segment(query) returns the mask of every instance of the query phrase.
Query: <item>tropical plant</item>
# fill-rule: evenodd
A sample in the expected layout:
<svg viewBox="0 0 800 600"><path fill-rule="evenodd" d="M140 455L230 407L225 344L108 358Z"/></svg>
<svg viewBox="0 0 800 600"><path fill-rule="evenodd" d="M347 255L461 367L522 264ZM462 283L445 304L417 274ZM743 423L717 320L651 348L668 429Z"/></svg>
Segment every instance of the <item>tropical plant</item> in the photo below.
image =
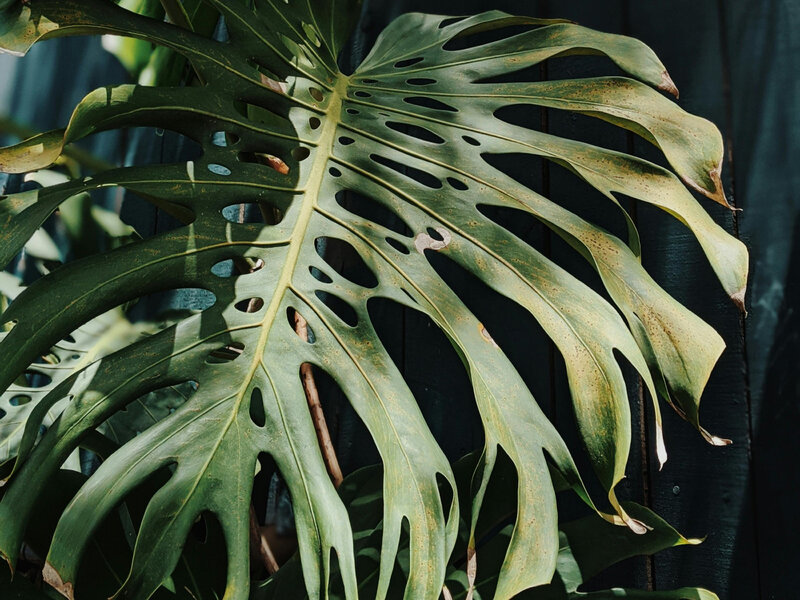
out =
<svg viewBox="0 0 800 600"><path fill-rule="evenodd" d="M491 478L501 454L514 466L514 524L501 548L492 597L503 599L551 582L556 572L575 592L581 580L563 574L555 490L570 487L602 518L648 541L665 526L655 515L620 504L614 492L627 462L631 433L627 389L615 351L634 366L653 400L659 460L666 460L657 397L666 400L713 444L726 443L699 426L699 396L725 344L712 328L669 296L641 266L638 234L617 194L655 205L683 222L697 238L726 291L741 306L747 275L747 250L713 221L683 184L725 205L720 176L723 140L712 123L683 111L656 90L678 94L662 63L642 42L565 22L512 16L496 11L460 19L409 13L391 23L353 74L342 74L336 62L358 15L357 1L163 2L170 20L146 1L118 4L105 0L2 1L0 48L21 55L39 40L74 34L111 34L135 38L184 56L195 73L190 85L117 85L93 91L77 106L66 128L38 135L0 151L0 170L18 174L48 167L76 141L102 130L146 126L172 130L202 145L202 157L182 163L119 167L0 199L0 263L7 265L53 212L70 197L118 186L182 220L183 226L60 266L23 291L2 314L0 391L19 384L19 375L43 371L36 360L95 317L146 294L191 286L214 293L213 306L79 367L38 395L15 449L0 507L0 550L12 569L43 496L74 449L96 441L107 421L146 394L176 385L197 387L190 400L114 451L105 452L98 471L72 489L50 540L45 536L47 580L70 598L93 539L120 507L137 505L129 572L116 582L118 597L147 598L164 588L176 590L175 569L198 573L183 547L196 522L211 513L220 523L215 539L226 554L225 599L248 596L250 494L261 454L270 454L292 494L304 588L311 599L330 593L330 573L337 572L345 598L355 598L364 581L356 575L356 549L364 545L330 476L336 468L318 411L309 409L308 365L325 372L341 387L373 439L382 459L380 541L366 549L376 562L375 597L436 598L462 556L467 597L483 579L480 517L493 509ZM429 316L455 347L469 373L486 438L468 490L457 485L453 469L431 433L408 386L377 335L368 306L379 296ZM443 254L531 313L564 356L579 432L607 498L591 498L564 443L490 334L429 264L430 253ZM492 156L513 153L538 156L568 169L613 201L628 224L627 242L549 200L492 165ZM626 154L523 127L505 119L503 109L516 104L583 113L631 131L659 147L675 172ZM598 273L608 295L604 297L491 219L496 206L533 216L575 248ZM525 69L552 57L600 53L628 75L553 81L525 81ZM221 15L229 39L218 41L191 26L198 5ZM359 259L359 269L346 271L326 258L325 245L347 248ZM404 529L409 540L399 587L393 575ZM60 413L42 436L39 427L54 408ZM77 587L78 598L102 592Z"/></svg>

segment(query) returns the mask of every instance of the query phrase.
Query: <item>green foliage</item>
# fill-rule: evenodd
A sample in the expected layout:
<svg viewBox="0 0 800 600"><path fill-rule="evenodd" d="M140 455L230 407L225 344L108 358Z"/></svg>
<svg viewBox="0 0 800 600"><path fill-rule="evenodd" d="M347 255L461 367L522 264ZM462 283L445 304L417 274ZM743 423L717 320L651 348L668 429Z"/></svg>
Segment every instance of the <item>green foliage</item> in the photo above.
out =
<svg viewBox="0 0 800 600"><path fill-rule="evenodd" d="M641 42L563 22L515 17L496 11L462 19L408 13L391 24L353 75L341 74L336 61L358 14L356 1L165 2L172 24L103 0L33 0L8 7L0 20L0 48L22 55L39 39L86 33L128 36L186 58L197 77L181 78L181 68L158 68L160 86L120 85L94 90L77 106L67 126L0 150L0 169L18 174L48 167L77 140L106 129L145 126L169 129L199 142L204 154L190 163L122 167L0 198L0 265L11 261L55 210L71 198L116 186L137 194L183 221L182 227L65 264L24 290L2 314L0 390L28 394L18 378L66 337L126 302L163 290L198 286L214 294L214 305L143 337L113 336L117 347L69 365L38 396L8 439L14 467L0 503L0 551L12 567L43 493L72 452L108 431L116 415L138 401L171 386L197 386L189 401L167 406L140 436L125 436L62 510L47 555L48 579L70 597L95 532L159 473L169 473L143 505L128 575L118 582L122 597L145 599L173 583L188 533L201 515L211 513L220 521L227 566L226 598L247 598L250 585L248 517L253 478L261 452L271 455L292 493L304 587L311 598L328 595L333 553L344 597L355 598L365 579L356 573L365 552L376 563L369 581L377 597L438 598L446 578L449 591L468 596L474 573L459 573L462 558L478 565L477 594L501 600L560 578L569 597L582 597L570 560L599 567L619 560L615 554L579 559L577 539L620 535L615 552L653 552L666 525L649 512L618 502L614 488L624 475L630 443L630 410L616 350L638 371L654 402L660 461L666 460L657 397L675 406L712 444L726 442L703 431L697 415L701 393L724 344L715 331L662 290L641 266L638 233L615 193L653 204L683 222L697 238L727 293L741 304L747 273L747 251L710 218L683 183L724 205L720 179L722 137L711 123L686 113L656 90L677 92L659 59ZM370 321L369 300L380 296L427 315L455 346L469 374L487 441L465 493ZM590 499L567 448L493 338L427 261L432 252L440 252L531 313L563 355L581 437L607 498ZM381 496L378 535L364 537L346 507L366 498L337 493L329 478L301 384L300 369L307 362L328 373L345 392L381 454L382 470L369 497ZM564 167L607 196L629 225L627 243L535 192L490 164L486 157L514 153L537 156ZM502 109L520 104L588 114L634 132L660 148L675 172L629 155L534 130L504 120ZM493 206L533 215L583 255L600 276L609 301L487 216ZM628 75L515 84L501 78L557 56L604 54ZM498 509L490 483L501 449L514 467L513 524L496 535L496 549L483 551L478 518ZM553 480L574 489L596 513L589 522L559 526ZM318 242L333 241L351 247L364 263L360 278L328 264ZM200 8L222 15L231 41L210 40L211 27L195 28ZM224 209L247 204L261 210L262 222L241 222ZM133 71L144 67L142 47L133 44L120 56ZM313 335L310 342L294 330L293 314L302 315ZM510 26L525 30L490 42L480 37ZM347 201L352 192L370 200L367 213ZM230 278L215 274L227 261L239 267ZM636 596L634 592L613 591L588 597ZM405 527L410 544L397 551ZM599 511L608 501L614 516Z"/></svg>

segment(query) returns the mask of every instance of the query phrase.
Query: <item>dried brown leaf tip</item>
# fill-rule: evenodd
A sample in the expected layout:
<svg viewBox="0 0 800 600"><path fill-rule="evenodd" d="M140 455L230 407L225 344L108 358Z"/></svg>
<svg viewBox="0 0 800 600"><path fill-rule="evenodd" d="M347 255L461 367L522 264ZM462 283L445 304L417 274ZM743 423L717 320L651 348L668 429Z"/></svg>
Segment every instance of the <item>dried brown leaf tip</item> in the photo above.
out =
<svg viewBox="0 0 800 600"><path fill-rule="evenodd" d="M43 580L61 594L70 600L74 600L74 588L72 583L63 581L61 577L49 562L46 562L43 569L42 576Z"/></svg>
<svg viewBox="0 0 800 600"><path fill-rule="evenodd" d="M732 440L726 438L722 438L715 435L711 434L706 430L700 426L699 430L703 438L710 444L714 446L726 446L732 444Z"/></svg>
<svg viewBox="0 0 800 600"><path fill-rule="evenodd" d="M661 82L657 88L672 95L676 98L679 98L679 91L677 87L666 70L661 73Z"/></svg>
<svg viewBox="0 0 800 600"><path fill-rule="evenodd" d="M746 288L742 288L742 289L731 295L731 298L736 305L743 314L747 317L747 312L745 306L745 300Z"/></svg>
<svg viewBox="0 0 800 600"><path fill-rule="evenodd" d="M471 542L467 550L467 566L468 590L466 600L472 600L473 598L477 573L477 560L476 551Z"/></svg>
<svg viewBox="0 0 800 600"><path fill-rule="evenodd" d="M714 169L709 170L708 174L712 184L712 189L708 189L700 185L690 178L684 177L684 181L689 187L731 210L736 211L742 210L737 208L728 202L723 186L721 177L722 165L721 161Z"/></svg>

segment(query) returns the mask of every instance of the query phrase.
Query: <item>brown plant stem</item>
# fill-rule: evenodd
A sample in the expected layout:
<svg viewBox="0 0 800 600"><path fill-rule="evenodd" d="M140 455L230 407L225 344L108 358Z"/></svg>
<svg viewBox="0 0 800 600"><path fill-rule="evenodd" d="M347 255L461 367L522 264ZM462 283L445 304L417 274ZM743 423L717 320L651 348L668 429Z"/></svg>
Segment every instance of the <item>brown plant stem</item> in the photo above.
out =
<svg viewBox="0 0 800 600"><path fill-rule="evenodd" d="M343 477L327 425L323 410L320 402L318 390L314 378L312 367L309 363L303 363L300 368L300 372L303 386L325 464L333 483L337 489L342 482ZM308 326L306 321L296 310L294 313L295 329L300 338L308 342Z"/></svg>
<svg viewBox="0 0 800 600"><path fill-rule="evenodd" d="M249 517L250 543L251 563L258 563L262 565L270 576L280 569L266 537L261 530L252 502L250 506Z"/></svg>

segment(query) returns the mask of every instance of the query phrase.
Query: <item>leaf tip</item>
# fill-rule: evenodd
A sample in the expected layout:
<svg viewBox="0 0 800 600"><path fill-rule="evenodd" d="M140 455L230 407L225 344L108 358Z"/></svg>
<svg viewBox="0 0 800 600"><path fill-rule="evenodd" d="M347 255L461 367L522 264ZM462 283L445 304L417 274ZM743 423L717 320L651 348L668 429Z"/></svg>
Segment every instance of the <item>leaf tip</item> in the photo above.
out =
<svg viewBox="0 0 800 600"><path fill-rule="evenodd" d="M662 427L661 428L660 423L657 427L656 438L656 446L657 456L659 463L659 471L661 471L668 458Z"/></svg>
<svg viewBox="0 0 800 600"><path fill-rule="evenodd" d="M741 289L734 293L730 297L734 303L744 315L746 318L747 312L745 306L745 302L746 286L743 286Z"/></svg>
<svg viewBox="0 0 800 600"><path fill-rule="evenodd" d="M679 98L679 91L673 80L671 78L668 72L665 69L661 74L661 82L657 88L672 95L676 98Z"/></svg>
<svg viewBox="0 0 800 600"><path fill-rule="evenodd" d="M684 538L684 543L690 545L699 545L705 542L706 538L705 536L701 538Z"/></svg>
<svg viewBox="0 0 800 600"><path fill-rule="evenodd" d="M62 595L70 600L74 600L74 588L72 582L64 582L59 574L49 561L46 561L42 572L43 580Z"/></svg>
<svg viewBox="0 0 800 600"><path fill-rule="evenodd" d="M708 431L701 427L700 432L703 438L710 444L714 446L727 446L732 444L732 440L726 438L722 438L718 436L710 434Z"/></svg>
<svg viewBox="0 0 800 600"><path fill-rule="evenodd" d="M4 552L0 549L0 556L7 564L10 571L11 577L13 579L15 572L15 562Z"/></svg>
<svg viewBox="0 0 800 600"><path fill-rule="evenodd" d="M473 540L471 538L467 551L467 566L468 590L466 600L472 600L474 593L475 583L477 572L477 558Z"/></svg>
<svg viewBox="0 0 800 600"><path fill-rule="evenodd" d="M616 516L607 515L599 513L604 519L616 525L625 525L634 533L638 535L644 535L654 528L641 521L632 517L626 512L617 499L614 491L612 488L609 492L609 500L616 512Z"/></svg>

